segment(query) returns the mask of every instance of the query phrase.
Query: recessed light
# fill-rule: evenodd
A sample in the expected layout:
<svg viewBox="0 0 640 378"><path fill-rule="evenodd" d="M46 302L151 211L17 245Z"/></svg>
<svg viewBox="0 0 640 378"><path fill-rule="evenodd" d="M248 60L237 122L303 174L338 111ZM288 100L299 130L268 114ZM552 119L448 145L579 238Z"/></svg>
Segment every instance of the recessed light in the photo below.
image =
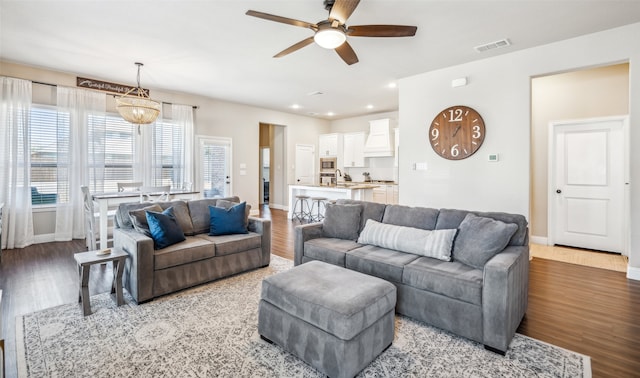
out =
<svg viewBox="0 0 640 378"><path fill-rule="evenodd" d="M292 107L290 108L295 109L300 109L300 105L298 104L294 104L290 106Z"/></svg>
<svg viewBox="0 0 640 378"><path fill-rule="evenodd" d="M375 107L371 104L369 104L365 107L368 109L372 109Z"/></svg>
<svg viewBox="0 0 640 378"><path fill-rule="evenodd" d="M397 83L395 82L391 82L386 86L391 89L396 88L397 88Z"/></svg>
<svg viewBox="0 0 640 378"><path fill-rule="evenodd" d="M327 113L328 116L334 116L335 114L335 113L330 111L330 112Z"/></svg>

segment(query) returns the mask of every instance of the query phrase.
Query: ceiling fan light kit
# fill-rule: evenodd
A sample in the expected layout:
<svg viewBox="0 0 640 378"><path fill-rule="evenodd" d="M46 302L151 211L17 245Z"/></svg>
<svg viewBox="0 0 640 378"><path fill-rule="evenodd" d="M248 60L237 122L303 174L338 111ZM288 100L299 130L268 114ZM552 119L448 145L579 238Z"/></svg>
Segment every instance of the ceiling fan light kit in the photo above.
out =
<svg viewBox="0 0 640 378"><path fill-rule="evenodd" d="M314 37L314 41L320 46L326 49L334 49L338 47L346 41L346 37L345 32L337 28L333 28L327 24L327 27L322 28L319 24L319 30L315 33Z"/></svg>
<svg viewBox="0 0 640 378"><path fill-rule="evenodd" d="M314 31L314 35L299 42L278 53L274 57L279 58L298 50L314 42L325 49L334 49L344 62L350 65L358 62L358 58L355 52L348 42L346 37L406 37L415 36L417 26L387 25L364 25L347 27L346 22L358 5L361 0L324 0L325 9L329 10L328 19L320 21L316 24L252 10L246 11L247 15L267 20L310 29Z"/></svg>
<svg viewBox="0 0 640 378"><path fill-rule="evenodd" d="M140 68L144 64L137 62L135 63L138 67L137 74L137 88L132 88L122 96L116 98L116 109L123 119L133 124L139 125L144 124L149 124L155 122L160 113L161 107L160 103L150 98L146 90L142 89L140 85ZM132 91L136 91L136 95L131 95Z"/></svg>

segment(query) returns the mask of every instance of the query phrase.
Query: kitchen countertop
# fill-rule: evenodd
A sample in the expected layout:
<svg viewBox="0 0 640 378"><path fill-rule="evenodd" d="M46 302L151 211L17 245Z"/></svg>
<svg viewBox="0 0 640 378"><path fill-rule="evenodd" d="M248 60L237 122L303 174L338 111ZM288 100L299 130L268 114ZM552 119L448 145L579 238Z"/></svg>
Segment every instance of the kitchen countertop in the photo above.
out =
<svg viewBox="0 0 640 378"><path fill-rule="evenodd" d="M317 185L309 184L303 185L297 184L292 186L301 187L317 188L330 189L348 189L352 190L365 189L370 189L377 188L379 185L372 183L371 184L367 183L357 183L351 182L353 183L343 183L328 185Z"/></svg>

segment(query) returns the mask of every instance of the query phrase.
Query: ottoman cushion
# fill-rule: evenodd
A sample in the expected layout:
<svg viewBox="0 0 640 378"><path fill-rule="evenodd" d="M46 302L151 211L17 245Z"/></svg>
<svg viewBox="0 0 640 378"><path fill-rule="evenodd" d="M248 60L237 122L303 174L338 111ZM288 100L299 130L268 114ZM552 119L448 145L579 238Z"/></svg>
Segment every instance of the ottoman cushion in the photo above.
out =
<svg viewBox="0 0 640 378"><path fill-rule="evenodd" d="M319 261L311 261L279 274L267 278L263 281L261 298L284 311L321 329L343 340L349 340L377 321L396 307L396 289L394 285L381 279Z"/></svg>

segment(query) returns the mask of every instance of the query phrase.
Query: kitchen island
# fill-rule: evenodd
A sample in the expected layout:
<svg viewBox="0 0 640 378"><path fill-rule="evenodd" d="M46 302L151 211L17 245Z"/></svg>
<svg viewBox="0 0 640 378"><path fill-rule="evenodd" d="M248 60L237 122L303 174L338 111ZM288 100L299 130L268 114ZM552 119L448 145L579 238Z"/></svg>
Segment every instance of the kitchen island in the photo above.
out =
<svg viewBox="0 0 640 378"><path fill-rule="evenodd" d="M344 183L346 184L328 185L289 185L289 197L290 203L288 209L288 218L292 220L292 215L297 195L306 195L310 197L324 197L329 200L336 199L349 199L369 201L373 201L373 190L378 185L354 183Z"/></svg>

